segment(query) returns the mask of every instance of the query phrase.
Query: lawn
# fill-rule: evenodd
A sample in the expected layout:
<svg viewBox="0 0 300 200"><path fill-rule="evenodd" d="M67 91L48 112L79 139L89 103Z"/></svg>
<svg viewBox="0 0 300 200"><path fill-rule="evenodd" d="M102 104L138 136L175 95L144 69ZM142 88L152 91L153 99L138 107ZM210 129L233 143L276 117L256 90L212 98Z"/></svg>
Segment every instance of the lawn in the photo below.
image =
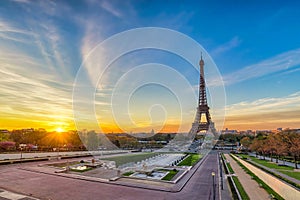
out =
<svg viewBox="0 0 300 200"><path fill-rule="evenodd" d="M103 158L103 160L106 160L115 161L117 166L121 166L120 165L132 162L138 162L155 156L159 154L157 153L144 153L142 154L133 154L111 157Z"/></svg>
<svg viewBox="0 0 300 200"><path fill-rule="evenodd" d="M198 154L189 154L185 159L178 164L176 165L179 166L192 166L198 162L202 157L202 155Z"/></svg>
<svg viewBox="0 0 300 200"><path fill-rule="evenodd" d="M280 170L292 170L295 168L288 166L280 166L275 163L270 162L270 161L265 160L261 160L257 158L253 157L251 157L251 161L252 160L257 163L269 168Z"/></svg>
<svg viewBox="0 0 300 200"><path fill-rule="evenodd" d="M293 170L294 168L290 166L279 166L275 163L273 163L267 160L262 160L252 156L246 155L240 155L244 158L249 158L253 161L266 167L278 170Z"/></svg>
<svg viewBox="0 0 300 200"><path fill-rule="evenodd" d="M125 173L124 172L123 176L129 176L133 174L135 172L131 171L130 171Z"/></svg>
<svg viewBox="0 0 300 200"><path fill-rule="evenodd" d="M234 172L230 164L231 163L229 163L226 161L225 161L228 169L230 173L230 174L234 174Z"/></svg>
<svg viewBox="0 0 300 200"><path fill-rule="evenodd" d="M162 180L171 181L173 178L178 172L178 170L170 170L168 174L161 179Z"/></svg>
<svg viewBox="0 0 300 200"><path fill-rule="evenodd" d="M276 170L288 176L295 178L295 179L300 180L300 172L289 171L283 170Z"/></svg>

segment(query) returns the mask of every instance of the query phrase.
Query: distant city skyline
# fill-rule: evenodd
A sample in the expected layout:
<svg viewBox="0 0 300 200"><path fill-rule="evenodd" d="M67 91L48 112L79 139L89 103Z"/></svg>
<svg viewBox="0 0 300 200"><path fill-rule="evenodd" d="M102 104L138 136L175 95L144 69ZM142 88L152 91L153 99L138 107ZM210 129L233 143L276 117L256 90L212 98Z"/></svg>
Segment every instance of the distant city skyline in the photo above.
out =
<svg viewBox="0 0 300 200"><path fill-rule="evenodd" d="M72 105L73 84L78 70L91 51L101 42L113 35L130 29L144 27L163 27L183 33L201 44L216 64L223 78L226 93L225 122L223 129L251 130L286 128L300 128L300 49L299 2L291 1L280 2L264 1L239 2L233 1L163 1L88 1L45 1L5 0L0 2L0 97L0 129L41 128L51 131L75 130ZM194 88L195 98L198 94L197 87L199 80L196 70L182 59L169 53L149 49L123 56L111 65L100 81L95 96L95 106L100 126L103 132L147 132L153 129L157 132L177 132L180 124L186 132L190 129L195 115L197 103L182 108L182 113L178 110L179 105L172 91L157 85L148 85L136 90L132 97L128 111L135 125L117 124L111 109L112 99L106 94L113 91L113 85L119 81L124 73L136 66L148 63L161 63L169 66L187 79ZM166 81L173 83L173 77L166 75ZM123 79L125 84L131 84L133 79ZM181 121L181 113L190 114ZM86 122L87 129L97 129ZM212 114L212 120L215 121L219 116ZM150 75L145 73L140 72L140 77ZM86 80L93 81L90 73ZM125 46L133 41L124 41ZM182 46L183 50L190 51L187 47ZM182 89L182 96L188 91ZM206 72L209 67L209 63L205 68ZM121 117L123 113L115 113ZM209 56L204 55L204 61ZM214 84L208 81L208 85Z"/></svg>

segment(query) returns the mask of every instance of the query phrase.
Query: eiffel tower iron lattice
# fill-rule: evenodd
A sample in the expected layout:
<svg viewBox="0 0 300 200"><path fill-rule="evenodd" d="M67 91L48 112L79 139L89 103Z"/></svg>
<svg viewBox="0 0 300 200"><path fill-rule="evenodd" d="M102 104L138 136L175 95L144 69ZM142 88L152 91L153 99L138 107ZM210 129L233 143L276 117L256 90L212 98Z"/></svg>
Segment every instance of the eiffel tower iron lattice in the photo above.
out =
<svg viewBox="0 0 300 200"><path fill-rule="evenodd" d="M202 52L201 55L201 59L199 63L200 67L200 75L199 90L199 94L198 105L196 114L194 122L190 131L190 134L194 135L202 131L215 131L214 127L214 123L212 122L211 117L209 111L209 107L207 103L206 87L204 73L204 61L202 58Z"/></svg>

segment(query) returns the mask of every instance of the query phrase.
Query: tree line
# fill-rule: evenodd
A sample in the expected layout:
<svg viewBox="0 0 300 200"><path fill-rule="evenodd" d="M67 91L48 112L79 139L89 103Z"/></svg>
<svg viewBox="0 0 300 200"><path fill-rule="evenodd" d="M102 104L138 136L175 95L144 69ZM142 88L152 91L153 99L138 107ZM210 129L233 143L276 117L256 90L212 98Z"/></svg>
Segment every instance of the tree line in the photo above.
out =
<svg viewBox="0 0 300 200"><path fill-rule="evenodd" d="M284 159L292 158L295 163L295 168L297 168L297 162L300 156L300 134L293 130L283 130L285 131L264 135L266 134L260 134L253 138L247 136L242 138L240 142L245 149L251 151L256 152L257 155L261 155L265 160L265 156L269 156L272 162L274 158L278 164L278 159L286 160Z"/></svg>
<svg viewBox="0 0 300 200"><path fill-rule="evenodd" d="M30 151L34 150L37 151L64 151L87 150L112 149L114 148L129 149L154 148L159 148L163 147L162 141L168 142L173 139L176 134L172 134L158 133L150 137L142 138L138 138L128 134L120 133L103 134L99 134L92 130L90 131L86 130L78 131L56 132L48 132L44 129L21 129L4 132L0 132L0 151L17 151L15 150Z"/></svg>

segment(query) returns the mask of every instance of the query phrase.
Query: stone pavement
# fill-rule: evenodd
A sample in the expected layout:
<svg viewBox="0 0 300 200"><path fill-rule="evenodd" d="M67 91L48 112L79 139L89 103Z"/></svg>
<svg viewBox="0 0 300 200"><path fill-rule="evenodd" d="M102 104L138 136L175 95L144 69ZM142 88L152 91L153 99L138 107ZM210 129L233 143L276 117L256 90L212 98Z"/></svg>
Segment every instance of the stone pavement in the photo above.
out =
<svg viewBox="0 0 300 200"><path fill-rule="evenodd" d="M179 186L175 191L168 191L156 190L157 186L152 186L153 189L138 187L133 187L122 185L112 184L81 179L77 179L45 173L39 173L23 169L35 165L49 163L46 161L20 164L4 165L0 166L0 187L18 192L30 196L30 194L40 199L63 200L81 200L85 199L118 200L135 200L139 199L148 200L179 200L186 199L191 200L208 199L212 199L212 193L213 189L212 184L212 171L216 172L216 183L219 183L217 159L217 153L211 153L204 159L202 164L192 169L192 176L184 176L179 182L183 182L187 184L175 184ZM219 200L224 198L219 195L219 190L216 190L216 199Z"/></svg>
<svg viewBox="0 0 300 200"><path fill-rule="evenodd" d="M228 154L224 154L227 160L228 161L229 161L232 168L238 178L244 189L248 195L250 199L257 200L266 200L270 199L269 196L269 194L262 188L261 188L255 180L251 179L250 175L245 172Z"/></svg>
<svg viewBox="0 0 300 200"><path fill-rule="evenodd" d="M0 200L39 200L36 198L32 198L34 197L27 196L20 194L19 194L12 192L2 189L0 189Z"/></svg>

